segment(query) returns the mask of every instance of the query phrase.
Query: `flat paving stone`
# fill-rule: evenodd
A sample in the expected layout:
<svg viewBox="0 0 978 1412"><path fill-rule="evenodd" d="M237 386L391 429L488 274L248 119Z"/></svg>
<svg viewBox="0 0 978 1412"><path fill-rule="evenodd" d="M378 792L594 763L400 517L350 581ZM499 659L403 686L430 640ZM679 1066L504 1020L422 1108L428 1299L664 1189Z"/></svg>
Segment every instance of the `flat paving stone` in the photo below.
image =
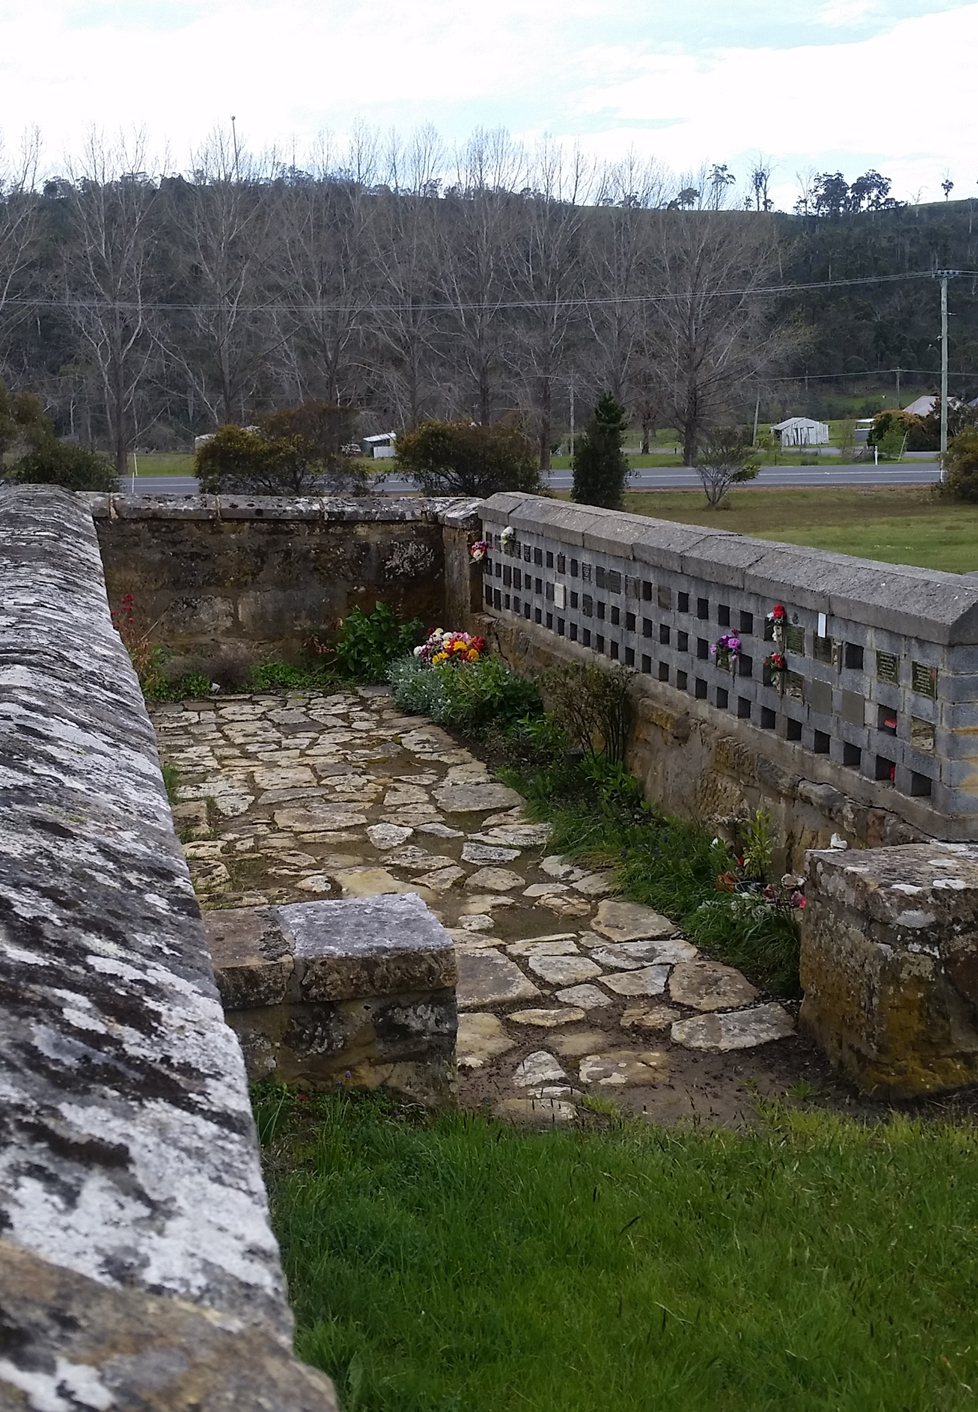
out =
<svg viewBox="0 0 978 1412"><path fill-rule="evenodd" d="M527 968L547 983L553 985L570 986L592 980L602 974L600 967L586 957L578 955L529 955L527 959Z"/></svg>
<svg viewBox="0 0 978 1412"><path fill-rule="evenodd" d="M623 970L630 969L639 969L646 965L691 961L697 957L698 950L689 943L678 939L672 940L664 939L656 941L642 941L614 944L602 944L591 949L589 954L601 965Z"/></svg>
<svg viewBox="0 0 978 1412"><path fill-rule="evenodd" d="M580 955L576 943L576 939L572 933L550 937L521 940L507 945L507 950L511 956L527 958L538 956L559 956Z"/></svg>
<svg viewBox="0 0 978 1412"><path fill-rule="evenodd" d="M496 867L484 867L469 876L465 887L477 890L487 890L493 892L510 892L523 887L524 879L518 874L510 870Z"/></svg>
<svg viewBox="0 0 978 1412"><path fill-rule="evenodd" d="M458 1009L475 1009L517 1001L537 999L541 994L539 988L521 971L514 961L490 948L466 950L459 949L457 955L459 978L457 990Z"/></svg>
<svg viewBox="0 0 978 1412"><path fill-rule="evenodd" d="M469 841L463 846L461 856L463 861L475 864L494 864L510 862L520 856L520 849L481 844Z"/></svg>
<svg viewBox="0 0 978 1412"><path fill-rule="evenodd" d="M461 882L466 875L464 869L456 865L452 864L430 872L420 874L413 879L415 886L428 888L437 893L445 892Z"/></svg>
<svg viewBox="0 0 978 1412"><path fill-rule="evenodd" d="M510 1097L498 1101L493 1108L494 1116L523 1126L543 1128L560 1124L564 1125L573 1122L577 1116L577 1108L572 1102L562 1098L540 1098Z"/></svg>
<svg viewBox="0 0 978 1412"><path fill-rule="evenodd" d="M673 936L678 929L672 921L652 909L635 903L613 899L604 899L600 904L591 925L594 931L614 942L620 942Z"/></svg>
<svg viewBox="0 0 978 1412"><path fill-rule="evenodd" d="M579 1068L581 1084L603 1088L619 1088L627 1086L662 1082L668 1075L668 1061L666 1055L658 1051L639 1052L619 1049L588 1055L582 1059Z"/></svg>
<svg viewBox="0 0 978 1412"><path fill-rule="evenodd" d="M475 841L520 848L529 848L545 844L549 838L552 830L550 825L546 823L524 824L514 824L495 827L484 827L483 832L473 835Z"/></svg>
<svg viewBox="0 0 978 1412"><path fill-rule="evenodd" d="M329 875L339 885L345 898L353 898L392 894L404 894L418 891L417 885L404 883L394 878L386 869L376 868L354 868L350 869L338 869Z"/></svg>
<svg viewBox="0 0 978 1412"><path fill-rule="evenodd" d="M701 960L682 963L675 966L669 980L669 996L676 1003L702 1011L714 1011L746 1005L757 999L759 993L740 971L719 963Z"/></svg>
<svg viewBox="0 0 978 1412"><path fill-rule="evenodd" d="M515 1041L511 1038L499 1017L491 1013L474 1012L461 1015L458 1022L457 1045L457 1062L460 1069L476 1070L483 1067L502 1054L515 1047Z"/></svg>
<svg viewBox="0 0 978 1412"><path fill-rule="evenodd" d="M347 805L322 803L302 808L276 810L273 817L278 828L308 833L323 830L344 830L365 825L368 820L363 813Z"/></svg>
<svg viewBox="0 0 978 1412"><path fill-rule="evenodd" d="M795 1033L795 1023L783 1007L774 1002L749 1009L730 1012L705 1014L677 1022L672 1026L671 1035L674 1042L690 1049L711 1052L723 1052L752 1048L791 1036Z"/></svg>
<svg viewBox="0 0 978 1412"><path fill-rule="evenodd" d="M434 790L434 797L440 809L449 814L488 811L522 803L521 797L509 787L498 783L464 783L443 786Z"/></svg>
<svg viewBox="0 0 978 1412"><path fill-rule="evenodd" d="M526 1088L566 1080L566 1073L554 1055L544 1049L530 1054L516 1066L513 1076L514 1084Z"/></svg>
<svg viewBox="0 0 978 1412"><path fill-rule="evenodd" d="M368 838L375 848L381 851L387 851L398 847L404 843L413 835L414 831L410 826L387 824L374 824L366 829Z"/></svg>
<svg viewBox="0 0 978 1412"><path fill-rule="evenodd" d="M668 1029L672 1024L682 1019L682 1012L670 1004L662 1003L658 1005L630 1007L625 1009L620 1018L620 1025L622 1029L650 1030L655 1031Z"/></svg>
<svg viewBox="0 0 978 1412"><path fill-rule="evenodd" d="M507 1017L510 1022L522 1025L544 1028L553 1028L567 1024L582 1021L587 1017L582 1009L571 1007L562 1007L554 1009L530 1009L511 1012Z"/></svg>
<svg viewBox="0 0 978 1412"><path fill-rule="evenodd" d="M638 970L621 972L603 976L603 983L620 996L657 996L664 992L670 969L669 965L651 965Z"/></svg>
<svg viewBox="0 0 978 1412"><path fill-rule="evenodd" d="M593 985L581 984L558 991L555 998L562 1003L581 1008L587 1011L606 1008L614 1003L611 997Z"/></svg>
<svg viewBox="0 0 978 1412"><path fill-rule="evenodd" d="M609 874L595 872L587 874L582 878L571 882L571 886L577 891L587 896L603 896L614 889Z"/></svg>

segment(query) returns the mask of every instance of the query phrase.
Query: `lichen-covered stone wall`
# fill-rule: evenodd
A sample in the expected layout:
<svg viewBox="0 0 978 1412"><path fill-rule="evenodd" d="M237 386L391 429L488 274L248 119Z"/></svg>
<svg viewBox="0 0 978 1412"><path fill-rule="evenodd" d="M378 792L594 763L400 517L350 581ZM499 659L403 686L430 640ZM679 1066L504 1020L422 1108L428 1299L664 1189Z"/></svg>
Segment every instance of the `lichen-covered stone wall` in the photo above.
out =
<svg viewBox="0 0 978 1412"><path fill-rule="evenodd" d="M401 619L418 617L428 626L440 624L471 597L466 534L475 539L479 522L469 502L440 499L339 499L205 496L181 498L113 495L88 497L98 532L110 602L116 605L126 593L134 594L140 623L176 655L175 669L199 667L220 676L221 669L272 657L294 657L310 634L331 630L356 605L369 612L378 600L387 603ZM445 535L464 542L446 571Z"/></svg>
<svg viewBox="0 0 978 1412"><path fill-rule="evenodd" d="M95 530L85 502L50 487L0 489L0 1325L0 1406L44 1409L187 1408L333 1408L329 1381L294 1361L283 1274L269 1221L240 1048L224 1021L189 875L173 831L153 734L134 673L109 617Z"/></svg>

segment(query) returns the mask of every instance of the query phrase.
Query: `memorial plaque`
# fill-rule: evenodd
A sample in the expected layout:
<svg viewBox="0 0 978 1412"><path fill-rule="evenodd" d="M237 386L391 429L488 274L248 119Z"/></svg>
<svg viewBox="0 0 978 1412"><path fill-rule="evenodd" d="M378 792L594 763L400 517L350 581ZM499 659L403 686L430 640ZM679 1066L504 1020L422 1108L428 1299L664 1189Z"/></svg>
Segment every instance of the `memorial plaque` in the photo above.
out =
<svg viewBox="0 0 978 1412"><path fill-rule="evenodd" d="M801 626L786 624L784 628L784 644L786 651L793 652L799 655L805 656L805 631Z"/></svg>
<svg viewBox="0 0 978 1412"><path fill-rule="evenodd" d="M657 606L667 610L671 609L672 603L672 595L671 590L668 586L662 585L657 585Z"/></svg>
<svg viewBox="0 0 978 1412"><path fill-rule="evenodd" d="M879 680L896 685L899 679L899 664L897 656L891 653L883 651L876 651L876 674Z"/></svg>
<svg viewBox="0 0 978 1412"><path fill-rule="evenodd" d="M804 701L805 689L805 677L798 673L787 671L784 675L784 696L799 701Z"/></svg>
<svg viewBox="0 0 978 1412"><path fill-rule="evenodd" d="M932 723L916 717L911 717L911 730L910 737L912 747L919 751L931 753L935 750L935 727Z"/></svg>
<svg viewBox="0 0 978 1412"><path fill-rule="evenodd" d="M912 689L915 693L936 699L937 691L937 669L915 662L912 665Z"/></svg>
<svg viewBox="0 0 978 1412"><path fill-rule="evenodd" d="M835 661L835 645L831 637L815 635L813 639L813 656L815 660L830 664Z"/></svg>

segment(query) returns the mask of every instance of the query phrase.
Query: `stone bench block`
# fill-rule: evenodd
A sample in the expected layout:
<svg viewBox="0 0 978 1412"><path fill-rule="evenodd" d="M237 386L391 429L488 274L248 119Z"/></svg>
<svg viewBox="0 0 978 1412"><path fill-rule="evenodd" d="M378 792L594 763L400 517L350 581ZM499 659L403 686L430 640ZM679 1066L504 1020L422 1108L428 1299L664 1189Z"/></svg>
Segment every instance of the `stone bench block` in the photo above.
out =
<svg viewBox="0 0 978 1412"><path fill-rule="evenodd" d="M443 1102L453 1095L455 1083L456 996L457 968L453 940L416 893L403 893L345 901L321 901L283 906L209 912L204 920L226 1020L239 1036L250 1080L271 1076L316 1087L382 1087L423 1102Z"/></svg>
<svg viewBox="0 0 978 1412"><path fill-rule="evenodd" d="M801 954L801 978L805 994L800 1021L832 1061L865 1092L903 1099L978 1082L978 845L907 844L864 851L827 851L809 853Z"/></svg>

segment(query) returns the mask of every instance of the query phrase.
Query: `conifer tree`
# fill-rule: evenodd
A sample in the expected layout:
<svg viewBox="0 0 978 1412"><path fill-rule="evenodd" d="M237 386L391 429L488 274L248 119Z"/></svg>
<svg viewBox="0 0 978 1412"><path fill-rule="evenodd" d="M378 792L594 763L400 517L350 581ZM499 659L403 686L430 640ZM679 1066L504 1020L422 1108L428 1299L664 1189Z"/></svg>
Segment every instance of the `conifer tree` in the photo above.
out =
<svg viewBox="0 0 978 1412"><path fill-rule="evenodd" d="M623 508L623 493L629 470L627 460L621 448L627 425L626 409L610 394L604 394L597 403L574 458L572 498L575 502L619 510Z"/></svg>

